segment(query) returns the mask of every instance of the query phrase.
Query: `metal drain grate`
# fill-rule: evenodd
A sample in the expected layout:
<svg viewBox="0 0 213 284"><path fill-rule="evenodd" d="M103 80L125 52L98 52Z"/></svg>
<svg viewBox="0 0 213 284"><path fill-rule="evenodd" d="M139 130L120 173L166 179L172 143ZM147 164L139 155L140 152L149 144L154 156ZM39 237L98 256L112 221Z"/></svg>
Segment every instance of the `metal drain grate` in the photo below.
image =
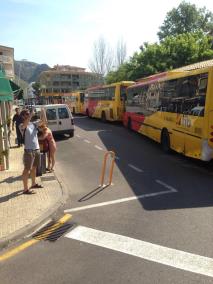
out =
<svg viewBox="0 0 213 284"><path fill-rule="evenodd" d="M71 228L74 227L75 224L71 222L63 224L52 222L37 232L33 236L34 239L39 240L45 240L52 241L52 242L57 240L65 233Z"/></svg>

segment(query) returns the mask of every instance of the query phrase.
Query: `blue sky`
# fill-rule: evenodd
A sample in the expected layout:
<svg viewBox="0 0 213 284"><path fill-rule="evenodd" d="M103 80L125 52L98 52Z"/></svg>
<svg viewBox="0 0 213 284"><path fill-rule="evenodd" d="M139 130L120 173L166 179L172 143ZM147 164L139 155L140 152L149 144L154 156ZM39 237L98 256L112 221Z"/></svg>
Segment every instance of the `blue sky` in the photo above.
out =
<svg viewBox="0 0 213 284"><path fill-rule="evenodd" d="M122 38L127 46L127 53L129 57L136 51L143 42L147 41L151 43L157 41L157 34L159 27L163 22L167 12L173 8L178 6L181 1L175 0L145 0L147 1L139 0L52 0L0 0L0 15L2 26L0 34L0 45L4 45L14 47L16 60L26 59L38 63L46 63L51 67L56 64L66 64L88 68L88 61L92 58L93 46L94 42L102 35L112 48L115 48L118 40ZM213 12L213 0L190 0L189 2L200 8L204 6L209 10Z"/></svg>

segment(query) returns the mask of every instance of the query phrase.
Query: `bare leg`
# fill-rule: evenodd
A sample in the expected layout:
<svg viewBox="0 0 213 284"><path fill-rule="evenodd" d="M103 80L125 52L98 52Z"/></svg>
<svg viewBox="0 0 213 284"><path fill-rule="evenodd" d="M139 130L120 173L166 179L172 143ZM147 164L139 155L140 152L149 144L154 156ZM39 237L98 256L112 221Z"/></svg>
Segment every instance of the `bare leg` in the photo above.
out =
<svg viewBox="0 0 213 284"><path fill-rule="evenodd" d="M55 163L55 152L51 153L51 169L53 170Z"/></svg>
<svg viewBox="0 0 213 284"><path fill-rule="evenodd" d="M34 167L31 169L31 173L30 171L32 181L32 185L33 187L36 183L36 167Z"/></svg>
<svg viewBox="0 0 213 284"><path fill-rule="evenodd" d="M28 181L29 171L26 169L24 169L22 176L23 183L24 187L24 191L27 191L28 189Z"/></svg>
<svg viewBox="0 0 213 284"><path fill-rule="evenodd" d="M48 153L48 167L46 168L50 169L51 167L51 163L50 150Z"/></svg>

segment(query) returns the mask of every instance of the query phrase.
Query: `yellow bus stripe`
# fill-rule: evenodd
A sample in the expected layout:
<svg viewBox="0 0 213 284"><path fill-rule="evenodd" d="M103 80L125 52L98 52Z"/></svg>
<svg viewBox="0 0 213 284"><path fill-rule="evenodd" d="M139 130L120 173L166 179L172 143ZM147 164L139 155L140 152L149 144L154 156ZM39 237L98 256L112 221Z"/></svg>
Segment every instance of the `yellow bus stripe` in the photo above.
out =
<svg viewBox="0 0 213 284"><path fill-rule="evenodd" d="M0 261L3 261L9 258L14 256L19 253L31 246L43 239L49 235L55 230L57 229L66 222L73 216L69 214L65 214L58 222L45 231L35 239L30 240L11 250L0 256Z"/></svg>

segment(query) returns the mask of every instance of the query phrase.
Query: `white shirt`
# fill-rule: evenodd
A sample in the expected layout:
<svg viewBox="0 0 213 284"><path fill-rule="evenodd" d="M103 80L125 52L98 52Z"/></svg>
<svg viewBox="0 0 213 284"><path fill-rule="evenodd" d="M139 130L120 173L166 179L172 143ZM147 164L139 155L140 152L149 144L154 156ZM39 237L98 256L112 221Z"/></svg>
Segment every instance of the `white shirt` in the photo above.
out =
<svg viewBox="0 0 213 284"><path fill-rule="evenodd" d="M39 122L35 121L37 122L29 122L29 123L26 128L24 137L24 141L25 149L28 150L37 150L39 149L39 145L37 133L38 132L37 127L39 123ZM24 132L23 127L22 129L23 125L22 123L20 126L21 133L23 134Z"/></svg>

